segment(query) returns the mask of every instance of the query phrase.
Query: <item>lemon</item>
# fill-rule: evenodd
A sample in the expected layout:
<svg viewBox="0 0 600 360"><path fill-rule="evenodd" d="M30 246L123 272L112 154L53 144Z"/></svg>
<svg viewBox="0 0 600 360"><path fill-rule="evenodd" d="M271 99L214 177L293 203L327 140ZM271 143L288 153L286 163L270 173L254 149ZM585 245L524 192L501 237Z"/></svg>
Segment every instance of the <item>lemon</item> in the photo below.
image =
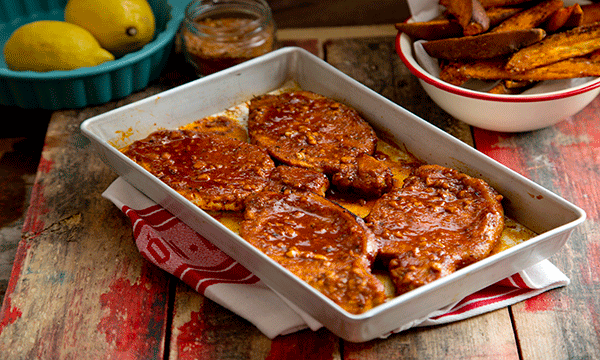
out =
<svg viewBox="0 0 600 360"><path fill-rule="evenodd" d="M152 40L155 30L155 19L151 8L146 0L69 0L65 8L65 21L76 24L90 31L103 47L118 57L141 48Z"/></svg>
<svg viewBox="0 0 600 360"><path fill-rule="evenodd" d="M86 30L76 25L61 21L42 20L26 24L15 30L5 44L4 49L5 61L9 69L19 71L31 70L41 72L56 70L70 70L82 67L94 66L110 60L114 60L114 56L109 52L101 48L97 40Z"/></svg>

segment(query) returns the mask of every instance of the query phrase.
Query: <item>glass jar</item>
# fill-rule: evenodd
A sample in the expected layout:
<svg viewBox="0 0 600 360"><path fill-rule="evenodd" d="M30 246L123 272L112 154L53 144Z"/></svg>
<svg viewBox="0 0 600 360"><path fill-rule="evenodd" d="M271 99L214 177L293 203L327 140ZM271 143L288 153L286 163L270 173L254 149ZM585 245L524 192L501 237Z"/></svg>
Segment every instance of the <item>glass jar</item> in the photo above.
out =
<svg viewBox="0 0 600 360"><path fill-rule="evenodd" d="M196 73L201 77L243 62L269 52L275 48L275 33L276 29L269 6L264 0L197 0L191 2L186 8L182 29L183 49L186 59L190 63L196 68Z"/></svg>

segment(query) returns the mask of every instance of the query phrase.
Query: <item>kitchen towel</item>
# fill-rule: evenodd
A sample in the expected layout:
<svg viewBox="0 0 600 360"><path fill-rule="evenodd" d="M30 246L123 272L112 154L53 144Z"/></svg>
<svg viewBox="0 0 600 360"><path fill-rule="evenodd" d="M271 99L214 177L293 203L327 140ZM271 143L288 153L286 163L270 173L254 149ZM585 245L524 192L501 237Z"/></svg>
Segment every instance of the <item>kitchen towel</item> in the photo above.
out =
<svg viewBox="0 0 600 360"><path fill-rule="evenodd" d="M136 244L141 254L152 263L177 277L201 294L249 321L270 338L308 328L316 330L323 326L319 322L265 285L254 275L207 240L159 205L155 203L123 179L118 177L104 192L103 196L113 202L131 221ZM437 325L464 319L508 306L569 283L569 279L549 261L545 260L533 266L485 288L455 303L408 324L401 324L393 333L417 326Z"/></svg>

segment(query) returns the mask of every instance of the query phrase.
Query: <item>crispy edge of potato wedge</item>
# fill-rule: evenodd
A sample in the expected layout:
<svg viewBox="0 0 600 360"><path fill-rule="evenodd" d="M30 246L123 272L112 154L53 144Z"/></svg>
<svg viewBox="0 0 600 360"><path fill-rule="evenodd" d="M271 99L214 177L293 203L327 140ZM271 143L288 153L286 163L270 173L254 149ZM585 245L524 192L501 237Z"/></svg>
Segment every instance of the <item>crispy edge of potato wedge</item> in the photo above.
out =
<svg viewBox="0 0 600 360"><path fill-rule="evenodd" d="M573 9L569 17L566 22L563 26L563 28L572 28L577 27L583 25L583 10L579 4L576 4L572 6Z"/></svg>
<svg viewBox="0 0 600 360"><path fill-rule="evenodd" d="M425 22L401 23L394 24L397 30L407 34L410 37L414 39L436 40L462 36L463 32L463 28L457 22L446 19L437 19Z"/></svg>
<svg viewBox="0 0 600 360"><path fill-rule="evenodd" d="M554 12L547 21L543 28L547 31L551 33L556 32L563 29L573 28L581 25L583 18L583 12L581 7L579 4L575 4L575 5L564 7Z"/></svg>
<svg viewBox="0 0 600 360"><path fill-rule="evenodd" d="M490 21L490 27L496 26L505 20L515 15L523 10L523 8L517 7L495 7L486 9L486 13Z"/></svg>
<svg viewBox="0 0 600 360"><path fill-rule="evenodd" d="M478 0L472 0L472 14L471 18L469 22L463 29L463 34L466 36L470 36L480 34L485 32L489 29L490 25L490 20L485 10Z"/></svg>
<svg viewBox="0 0 600 360"><path fill-rule="evenodd" d="M437 40L463 36L463 30L459 23L453 20L446 18L437 18L432 20L419 22L410 22L396 23L395 28L399 31L405 33L410 37L414 39L431 40ZM490 26L494 26L523 10L522 8L491 8L486 10L486 14L489 18Z"/></svg>
<svg viewBox="0 0 600 360"><path fill-rule="evenodd" d="M532 0L479 0L483 7L487 9L489 8L496 7L505 7L519 5L530 1Z"/></svg>
<svg viewBox="0 0 600 360"><path fill-rule="evenodd" d="M581 10L583 10L583 20L582 18L581 23L582 25L591 24L600 21L600 3L592 3L594 4L589 4L581 5Z"/></svg>
<svg viewBox="0 0 600 360"><path fill-rule="evenodd" d="M553 34L548 36L539 42L523 48L512 55L506 65L507 70L520 72L543 66L566 59L576 57L583 56L596 50L600 49L600 22L591 24L580 26L570 30Z"/></svg>
<svg viewBox="0 0 600 360"><path fill-rule="evenodd" d="M473 12L473 0L439 0L439 4L445 7L447 12L456 19L463 29L470 23L472 18Z"/></svg>
<svg viewBox="0 0 600 360"><path fill-rule="evenodd" d="M600 3L592 3L594 4L589 4L581 5L581 7L583 12L582 25L594 23L600 21Z"/></svg>
<svg viewBox="0 0 600 360"><path fill-rule="evenodd" d="M492 32L501 32L520 29L525 29L536 28L547 20L553 13L562 8L563 8L564 4L562 0L547 0L522 11L515 15L507 19L489 31Z"/></svg>
<svg viewBox="0 0 600 360"><path fill-rule="evenodd" d="M535 85L538 81L524 81L506 80L502 80L498 84L488 91L488 92L492 94L515 95L523 93L526 90L530 88Z"/></svg>
<svg viewBox="0 0 600 360"><path fill-rule="evenodd" d="M440 59L454 60L463 59L487 59L509 54L513 53L524 47L534 44L542 40L545 36L546 32L542 29L526 29L495 33L486 33L474 36L470 36L430 41L423 43L423 46L430 56Z"/></svg>
<svg viewBox="0 0 600 360"><path fill-rule="evenodd" d="M440 61L439 63L440 69L439 78L443 81L456 86L462 86L465 82L469 80L469 77L464 75L461 71L459 66L457 66L459 63L451 61Z"/></svg>

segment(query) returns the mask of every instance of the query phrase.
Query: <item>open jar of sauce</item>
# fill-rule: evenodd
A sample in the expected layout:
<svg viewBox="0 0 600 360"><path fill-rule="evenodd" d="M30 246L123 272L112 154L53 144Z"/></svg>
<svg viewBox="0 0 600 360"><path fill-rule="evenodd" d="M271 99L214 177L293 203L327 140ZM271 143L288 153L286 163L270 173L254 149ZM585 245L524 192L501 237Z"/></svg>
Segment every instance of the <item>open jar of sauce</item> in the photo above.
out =
<svg viewBox="0 0 600 360"><path fill-rule="evenodd" d="M186 58L196 69L196 73L200 76L208 75L264 54L274 49L276 28L269 5L263 0L194 0L186 8L182 29L183 49Z"/></svg>

